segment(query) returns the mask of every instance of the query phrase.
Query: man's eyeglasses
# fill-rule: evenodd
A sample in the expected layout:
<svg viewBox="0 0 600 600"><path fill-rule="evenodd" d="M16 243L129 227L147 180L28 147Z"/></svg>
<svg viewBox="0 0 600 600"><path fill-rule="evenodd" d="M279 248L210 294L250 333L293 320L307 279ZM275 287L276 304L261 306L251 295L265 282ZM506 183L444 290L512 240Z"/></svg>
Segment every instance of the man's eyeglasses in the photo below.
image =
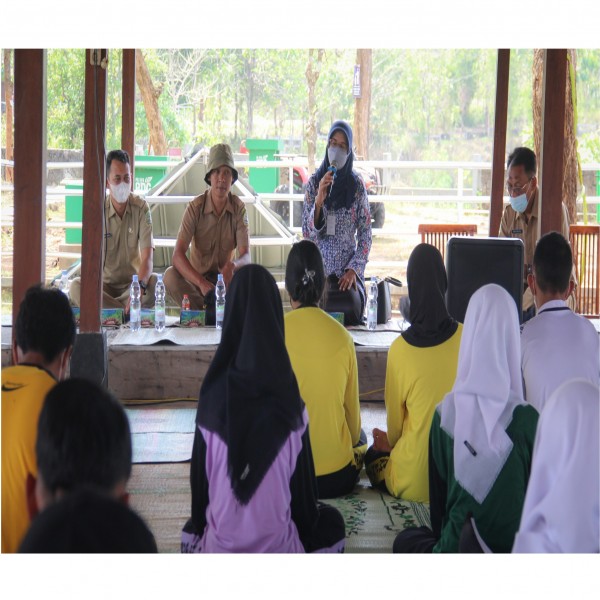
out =
<svg viewBox="0 0 600 600"><path fill-rule="evenodd" d="M510 183L506 182L505 188L509 195L521 195L527 187L529 184L531 180L530 179L527 183L521 186L514 186Z"/></svg>

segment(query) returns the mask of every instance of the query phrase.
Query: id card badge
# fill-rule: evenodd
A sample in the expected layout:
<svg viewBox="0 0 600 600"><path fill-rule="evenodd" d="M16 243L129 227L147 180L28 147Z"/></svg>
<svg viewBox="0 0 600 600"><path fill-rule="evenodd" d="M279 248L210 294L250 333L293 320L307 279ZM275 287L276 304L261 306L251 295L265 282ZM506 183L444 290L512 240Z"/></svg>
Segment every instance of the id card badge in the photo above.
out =
<svg viewBox="0 0 600 600"><path fill-rule="evenodd" d="M326 235L335 235L336 223L336 219L335 214L328 214L326 222Z"/></svg>

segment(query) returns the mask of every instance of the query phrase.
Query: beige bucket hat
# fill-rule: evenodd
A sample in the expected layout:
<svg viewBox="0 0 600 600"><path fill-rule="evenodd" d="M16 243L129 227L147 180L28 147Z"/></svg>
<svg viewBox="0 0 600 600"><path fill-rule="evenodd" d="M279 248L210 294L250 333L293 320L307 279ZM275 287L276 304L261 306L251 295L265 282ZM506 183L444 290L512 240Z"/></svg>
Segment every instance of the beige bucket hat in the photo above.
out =
<svg viewBox="0 0 600 600"><path fill-rule="evenodd" d="M210 148L206 174L204 179L206 183L210 185L210 175L211 171L222 166L227 166L232 169L233 177L233 184L238 178L238 171L235 169L233 156L231 148L228 144L216 144Z"/></svg>

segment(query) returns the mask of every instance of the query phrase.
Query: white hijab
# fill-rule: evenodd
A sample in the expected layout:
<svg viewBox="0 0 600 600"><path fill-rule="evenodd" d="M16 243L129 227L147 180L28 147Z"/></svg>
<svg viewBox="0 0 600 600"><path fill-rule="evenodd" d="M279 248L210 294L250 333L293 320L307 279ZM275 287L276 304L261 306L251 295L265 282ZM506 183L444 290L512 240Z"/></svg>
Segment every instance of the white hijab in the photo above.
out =
<svg viewBox="0 0 600 600"><path fill-rule="evenodd" d="M582 379L572 379L555 390L542 411L535 440L531 472L519 530L516 536L513 552L522 553L600 553L599 496L600 448L599 444L600 428L600 389L589 381Z"/></svg>
<svg viewBox="0 0 600 600"><path fill-rule="evenodd" d="M441 427L454 439L454 467L456 480L477 502L482 503L492 487L512 450L513 445L505 430L510 423L516 406L524 403L520 362L521 357L519 321L516 303L504 288L494 283L482 287L472 295L466 313L460 346L456 381L451 392L446 395L439 408L441 412Z"/></svg>

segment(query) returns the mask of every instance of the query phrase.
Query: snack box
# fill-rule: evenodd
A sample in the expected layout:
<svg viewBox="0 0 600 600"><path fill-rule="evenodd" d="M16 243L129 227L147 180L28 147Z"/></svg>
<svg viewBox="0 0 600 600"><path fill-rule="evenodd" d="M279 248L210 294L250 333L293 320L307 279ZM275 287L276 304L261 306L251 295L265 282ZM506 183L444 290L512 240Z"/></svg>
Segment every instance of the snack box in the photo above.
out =
<svg viewBox="0 0 600 600"><path fill-rule="evenodd" d="M108 327L119 327L123 324L124 314L124 309L101 309L101 326ZM79 327L80 323L80 307L72 307L72 310L76 326Z"/></svg>
<svg viewBox="0 0 600 600"><path fill-rule="evenodd" d="M205 326L206 310L182 310L180 314L180 327L201 327Z"/></svg>

